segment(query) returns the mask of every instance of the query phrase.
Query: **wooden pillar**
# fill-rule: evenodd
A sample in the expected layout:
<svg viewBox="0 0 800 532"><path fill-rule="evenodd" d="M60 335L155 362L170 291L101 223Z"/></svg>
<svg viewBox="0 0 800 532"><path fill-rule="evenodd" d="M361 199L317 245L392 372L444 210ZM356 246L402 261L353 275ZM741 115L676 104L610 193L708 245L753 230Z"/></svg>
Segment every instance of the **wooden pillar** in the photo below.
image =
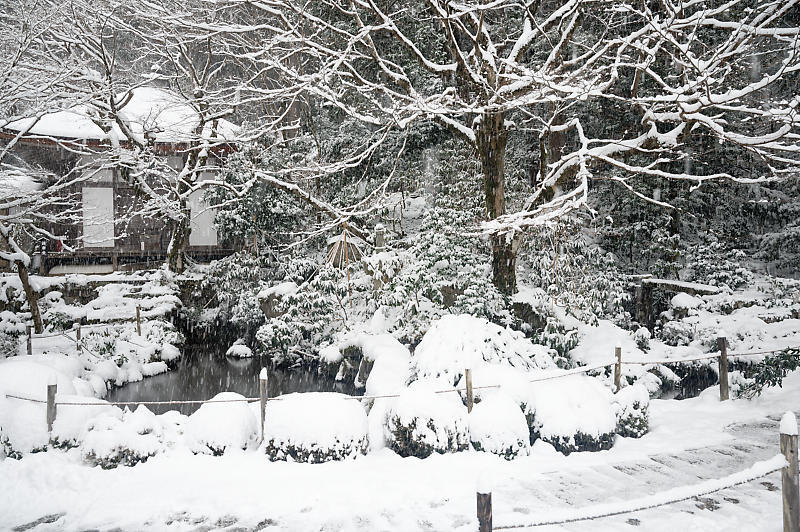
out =
<svg viewBox="0 0 800 532"><path fill-rule="evenodd" d="M791 412L786 412L781 420L780 427L780 450L788 462L787 466L783 468L781 473L782 487L783 515L784 532L800 532L800 490L798 486L798 433L796 416Z"/></svg>
<svg viewBox="0 0 800 532"><path fill-rule="evenodd" d="M53 375L50 379L47 386L47 397L46 418L48 434L51 435L54 422L56 418L56 404L55 402L57 390L57 378Z"/></svg>
<svg viewBox="0 0 800 532"><path fill-rule="evenodd" d="M719 367L720 395L720 401L724 401L729 399L728 369L727 356L727 342L725 337L719 337L717 340L718 348L720 352L720 356L718 357Z"/></svg>
<svg viewBox="0 0 800 532"><path fill-rule="evenodd" d="M466 369L465 372L466 389L466 393L468 413L472 411L474 404L474 399L473 390L471 369Z"/></svg>
<svg viewBox="0 0 800 532"><path fill-rule="evenodd" d="M382 223L375 226L375 252L381 252L385 250L385 228Z"/></svg>
<svg viewBox="0 0 800 532"><path fill-rule="evenodd" d="M616 362L614 368L614 378L615 392L619 392L621 388L621 379L622 357L622 349L620 345L615 348L615 352Z"/></svg>
<svg viewBox="0 0 800 532"><path fill-rule="evenodd" d="M26 327L26 347L27 355L32 355L32 328L29 324Z"/></svg>
<svg viewBox="0 0 800 532"><path fill-rule="evenodd" d="M264 440L265 412L268 395L268 373L266 368L262 368L259 377L260 405L260 412L261 442L265 441Z"/></svg>
<svg viewBox="0 0 800 532"><path fill-rule="evenodd" d="M116 252L112 252L111 258L112 262L112 267L113 271L117 271L118 269L118 256Z"/></svg>
<svg viewBox="0 0 800 532"><path fill-rule="evenodd" d="M479 532L492 532L493 527L492 522L492 497L491 493L483 493L477 492L477 515L479 526Z"/></svg>
<svg viewBox="0 0 800 532"><path fill-rule="evenodd" d="M136 317L137 335L141 337L141 310L140 305L136 305Z"/></svg>

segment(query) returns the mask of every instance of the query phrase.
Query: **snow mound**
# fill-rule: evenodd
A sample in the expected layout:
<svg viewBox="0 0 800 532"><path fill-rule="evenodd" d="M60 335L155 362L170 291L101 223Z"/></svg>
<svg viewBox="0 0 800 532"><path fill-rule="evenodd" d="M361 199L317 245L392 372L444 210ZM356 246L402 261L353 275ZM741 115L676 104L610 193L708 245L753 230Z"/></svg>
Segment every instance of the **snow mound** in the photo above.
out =
<svg viewBox="0 0 800 532"><path fill-rule="evenodd" d="M689 310L690 309L695 309L699 307L703 304L703 300L684 292L681 292L672 297L671 301L671 305L673 308Z"/></svg>
<svg viewBox="0 0 800 532"><path fill-rule="evenodd" d="M531 444L539 438L553 445L556 449L564 454L568 454L574 451L590 451L605 450L611 448L616 427L616 420L612 406L612 393L596 379L581 375L534 383L529 394L530 401L527 405L526 413L528 417Z"/></svg>
<svg viewBox="0 0 800 532"><path fill-rule="evenodd" d="M412 358L412 372L418 379L446 376L455 384L461 376L466 367L475 370L487 364L500 364L526 371L537 369L556 368L548 347L531 343L522 333L501 327L484 319L468 315L446 315L433 323L418 345Z"/></svg>
<svg viewBox="0 0 800 532"><path fill-rule="evenodd" d="M359 368L356 385L360 383L365 383L367 395L385 395L399 393L404 387L408 378L408 372L410 357L410 351L390 334L370 334L362 333L340 346L340 350L355 346L361 349L362 355L362 363Z"/></svg>
<svg viewBox="0 0 800 532"><path fill-rule="evenodd" d="M189 417L186 431L190 447L194 452L219 456L232 449L246 449L256 441L258 428L258 421L242 395L231 392L222 392L213 397L211 401L219 401L242 400L233 402L211 402L205 403L194 413Z"/></svg>
<svg viewBox="0 0 800 532"><path fill-rule="evenodd" d="M495 392L486 395L479 403L475 404L469 416L470 439L473 446L476 450L490 452L509 460L521 455L527 455L529 448L529 429L524 415L518 402L509 395L502 392Z"/></svg>
<svg viewBox="0 0 800 532"><path fill-rule="evenodd" d="M226 352L226 356L240 358L249 358L253 356L253 352L249 347L240 343L236 343L230 346Z"/></svg>
<svg viewBox="0 0 800 532"><path fill-rule="evenodd" d="M469 440L466 410L457 393L436 393L430 383L416 382L402 392L399 397L390 403L386 409L385 428L385 439L388 447L403 457L412 456L425 459L434 452L443 453L467 450Z"/></svg>
<svg viewBox="0 0 800 532"><path fill-rule="evenodd" d="M798 433L797 419L793 412L787 411L782 417L780 423L780 434L797 435Z"/></svg>
<svg viewBox="0 0 800 532"><path fill-rule="evenodd" d="M367 416L359 401L350 399L346 395L335 393L313 392L311 393L296 393L280 396L280 400L268 402L265 414L265 429L264 440L265 450L271 460L290 460L302 462L318 463L355 457L366 452L368 445L367 435L368 429Z"/></svg>

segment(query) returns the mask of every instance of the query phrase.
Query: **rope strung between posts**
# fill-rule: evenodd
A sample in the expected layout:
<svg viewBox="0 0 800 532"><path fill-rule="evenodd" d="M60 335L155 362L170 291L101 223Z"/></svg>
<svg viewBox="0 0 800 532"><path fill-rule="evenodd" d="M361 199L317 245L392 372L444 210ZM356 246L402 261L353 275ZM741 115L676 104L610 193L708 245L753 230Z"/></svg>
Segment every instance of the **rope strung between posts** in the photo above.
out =
<svg viewBox="0 0 800 532"><path fill-rule="evenodd" d="M212 403L258 402L261 398L252 398L193 400L149 401L131 401L98 403L90 402L56 402L56 406L106 406L161 405L199 404ZM611 366L613 362L609 363L566 370L562 373L534 378L527 382L538 382L586 373ZM347 396L346 399L362 401L389 398L398 398L401 394L386 394L382 395ZM433 391L437 394L460 392L467 392L466 386ZM501 384L474 386L473 390L500 388ZM12 397L18 399L46 403L46 401L14 395L6 394L6 397ZM267 401L278 401L283 399L279 396L266 398Z"/></svg>
<svg viewBox="0 0 800 532"><path fill-rule="evenodd" d="M100 403L80 402L56 402L60 406L92 406L105 405L122 406L145 405L171 405L217 403L252 402L259 402L260 398L251 398L229 399L153 401L133 401ZM591 372L613 366L616 362L612 361L596 365L580 367L554 374L537 377L528 380L528 382L533 383L562 378ZM623 364L655 364L672 363L717 358L719 355L708 355L701 357L659 361L622 361ZM347 399L363 401L381 399L398 398L401 394L385 394L383 395L348 396ZM459 392L467 392L467 387L459 387L433 391L437 394ZM71 341L78 343L79 347L88 353L92 353L83 345L84 339L79 342L65 333L59 333ZM473 390L501 388L501 384L473 386ZM778 352L783 350L758 352L734 354L730 353L728 357ZM36 402L47 402L39 400L13 395L5 395L9 397ZM265 401L274 401L283 400L279 397L267 397ZM785 348L786 349L796 349L800 346Z"/></svg>
<svg viewBox="0 0 800 532"><path fill-rule="evenodd" d="M652 365L659 364L670 364L703 360L710 360L719 358L720 353L712 353L691 357L671 359L651 360L622 360L622 364ZM768 354L772 354L784 351L800 349L800 345L796 346L790 346L780 349L774 349L768 350L737 353L727 353L728 360L735 357L753 356Z"/></svg>
<svg viewBox="0 0 800 532"><path fill-rule="evenodd" d="M608 503L585 508L576 511L566 510L574 516L559 519L545 518L530 523L522 524L494 526L492 530L504 530L530 528L542 526L565 524L615 516L653 509L707 495L757 480L779 471L789 464L781 453L765 461L758 462L748 469L727 476L720 479L714 479L699 483L691 493L683 495L683 487L675 488L662 493L633 500L620 509L611 510ZM666 500L659 500L671 492L678 492L682 494L670 497Z"/></svg>

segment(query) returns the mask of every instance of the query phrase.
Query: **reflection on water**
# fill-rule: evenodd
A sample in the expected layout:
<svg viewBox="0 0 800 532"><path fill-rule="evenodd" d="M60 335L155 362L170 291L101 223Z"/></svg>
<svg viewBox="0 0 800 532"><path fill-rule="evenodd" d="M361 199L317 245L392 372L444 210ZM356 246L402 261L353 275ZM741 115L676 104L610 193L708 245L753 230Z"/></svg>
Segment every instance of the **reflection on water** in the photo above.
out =
<svg viewBox="0 0 800 532"><path fill-rule="evenodd" d="M247 397L259 397L258 377L262 364L261 357L241 359L222 356L212 351L194 348L187 350L176 368L166 373L151 377L110 390L106 401L160 401L183 400L206 400L221 392L228 391L239 393ZM268 392L270 397L295 392L320 391L333 391L355 395L356 391L352 387L318 374L315 369L302 368L290 370L269 368ZM192 414L200 405L147 405L150 410L159 414L171 410L177 410L184 414Z"/></svg>

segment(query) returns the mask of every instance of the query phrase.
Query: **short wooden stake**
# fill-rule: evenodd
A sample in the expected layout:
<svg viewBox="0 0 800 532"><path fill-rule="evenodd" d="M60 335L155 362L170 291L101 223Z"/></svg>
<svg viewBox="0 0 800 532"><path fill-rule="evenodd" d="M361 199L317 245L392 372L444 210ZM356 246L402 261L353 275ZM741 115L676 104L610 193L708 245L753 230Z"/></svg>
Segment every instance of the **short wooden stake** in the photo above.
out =
<svg viewBox="0 0 800 532"><path fill-rule="evenodd" d="M81 334L81 324L76 322L73 327L75 331L76 339L76 348L80 348Z"/></svg>
<svg viewBox="0 0 800 532"><path fill-rule="evenodd" d="M783 468L781 473L782 487L783 515L784 532L800 532L800 489L798 485L798 446L797 423L796 418L792 412L787 412L781 421L780 450L788 462L788 466Z"/></svg>
<svg viewBox="0 0 800 532"><path fill-rule="evenodd" d="M262 368L259 377L260 404L261 434L261 440L263 443L264 439L265 413L268 395L268 373L266 368Z"/></svg>
<svg viewBox="0 0 800 532"><path fill-rule="evenodd" d="M727 356L727 341L725 337L719 337L717 340L718 348L720 352L720 356L718 357L719 367L720 395L720 400L724 401L729 399L728 369Z"/></svg>
<svg viewBox="0 0 800 532"><path fill-rule="evenodd" d="M141 337L141 309L139 305L137 305L136 308L136 317L137 331L137 335Z"/></svg>
<svg viewBox="0 0 800 532"><path fill-rule="evenodd" d="M26 348L28 356L32 355L32 328L29 324L26 327L26 332L27 336L26 341Z"/></svg>
<svg viewBox="0 0 800 532"><path fill-rule="evenodd" d="M621 346L616 346L615 351L616 361L614 369L614 378L615 392L619 392L621 388L621 379L622 357L622 350Z"/></svg>
<svg viewBox="0 0 800 532"><path fill-rule="evenodd" d="M51 434L54 422L55 421L57 412L55 398L56 400L57 387L56 378L53 376L47 386L47 396L46 417L48 434Z"/></svg>
<svg viewBox="0 0 800 532"><path fill-rule="evenodd" d="M477 492L477 515L479 526L479 532L492 532L493 527L492 522L492 497L491 493L483 493Z"/></svg>
<svg viewBox="0 0 800 532"><path fill-rule="evenodd" d="M471 369L466 369L465 372L466 390L467 406L468 412L472 411L474 404L474 397L473 390Z"/></svg>

